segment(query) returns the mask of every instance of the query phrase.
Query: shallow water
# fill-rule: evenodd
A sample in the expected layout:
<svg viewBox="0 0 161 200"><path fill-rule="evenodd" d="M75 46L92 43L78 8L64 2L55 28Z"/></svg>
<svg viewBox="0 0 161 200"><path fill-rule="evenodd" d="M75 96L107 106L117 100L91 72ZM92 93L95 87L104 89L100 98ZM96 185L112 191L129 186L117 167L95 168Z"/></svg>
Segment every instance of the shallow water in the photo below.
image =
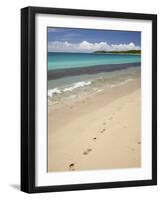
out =
<svg viewBox="0 0 161 200"><path fill-rule="evenodd" d="M63 69L72 68L87 67L91 66L90 67L97 65L113 64L130 63L134 63L139 62L141 61L141 57L140 55L136 55L114 54L105 54L87 53L61 53L49 52L48 55L48 70Z"/></svg>
<svg viewBox="0 0 161 200"><path fill-rule="evenodd" d="M66 77L54 80L49 80L48 83L48 106L56 104L73 99L77 100L84 97L91 96L97 93L100 93L106 90L106 89L116 87L124 84L128 84L128 82L133 80L137 77L140 77L140 68L139 66L137 67L133 67L122 70L119 70L111 72L101 72L103 73L76 76Z"/></svg>

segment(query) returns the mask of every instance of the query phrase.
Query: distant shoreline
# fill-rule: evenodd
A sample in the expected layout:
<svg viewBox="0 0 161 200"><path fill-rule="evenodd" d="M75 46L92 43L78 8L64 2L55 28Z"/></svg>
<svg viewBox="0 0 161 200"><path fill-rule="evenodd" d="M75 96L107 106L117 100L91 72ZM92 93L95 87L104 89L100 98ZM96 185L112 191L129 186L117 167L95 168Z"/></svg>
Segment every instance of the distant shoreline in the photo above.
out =
<svg viewBox="0 0 161 200"><path fill-rule="evenodd" d="M103 54L116 55L139 55L140 56L142 54L138 53L122 53L124 52L120 53L112 53L108 52L104 53L100 53L94 52L94 54Z"/></svg>
<svg viewBox="0 0 161 200"><path fill-rule="evenodd" d="M134 53L120 52L54 52L50 51L49 53L48 51L48 54L52 53L56 54L54 53L60 54L58 53L71 54L79 54L77 53L82 54L100 54L104 55L102 54L116 55L139 55L140 57L141 53Z"/></svg>
<svg viewBox="0 0 161 200"><path fill-rule="evenodd" d="M52 70L48 70L47 76L48 80L58 79L61 78L69 76L76 76L86 74L94 74L102 72L111 72L113 71L126 69L130 67L139 67L141 64L141 62L137 62L133 63L129 63L117 64L112 64L98 65L86 67L73 68L59 69Z"/></svg>
<svg viewBox="0 0 161 200"><path fill-rule="evenodd" d="M129 50L125 51L96 51L93 53L100 54L120 54L123 55L121 54L126 55L141 55L141 50Z"/></svg>

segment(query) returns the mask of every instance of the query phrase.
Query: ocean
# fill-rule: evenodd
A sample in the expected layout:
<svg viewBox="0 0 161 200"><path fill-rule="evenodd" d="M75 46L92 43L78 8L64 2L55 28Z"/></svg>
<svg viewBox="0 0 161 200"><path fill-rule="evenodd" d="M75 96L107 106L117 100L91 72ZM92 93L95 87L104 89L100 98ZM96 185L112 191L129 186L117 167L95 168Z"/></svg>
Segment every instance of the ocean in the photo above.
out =
<svg viewBox="0 0 161 200"><path fill-rule="evenodd" d="M85 97L90 96L103 92L108 89L119 86L123 84L127 84L128 82L133 80L136 76L140 76L141 66L141 55L110 54L106 54L84 53L48 53L48 106L61 103L63 101L73 100L77 100Z"/></svg>
<svg viewBox="0 0 161 200"><path fill-rule="evenodd" d="M142 61L141 60L141 56L139 55L135 55L107 54L86 53L55 53L49 52L48 55L48 70L63 69L72 68L89 67L98 65L113 64L134 63Z"/></svg>

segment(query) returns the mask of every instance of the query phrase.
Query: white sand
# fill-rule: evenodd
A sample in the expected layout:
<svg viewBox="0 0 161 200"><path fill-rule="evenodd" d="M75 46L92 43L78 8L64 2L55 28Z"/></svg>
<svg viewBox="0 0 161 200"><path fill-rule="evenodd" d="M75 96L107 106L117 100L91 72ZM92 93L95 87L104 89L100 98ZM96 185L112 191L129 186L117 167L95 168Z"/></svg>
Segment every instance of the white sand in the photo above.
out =
<svg viewBox="0 0 161 200"><path fill-rule="evenodd" d="M99 169L122 168L130 168L141 167L141 110L140 79L136 79L135 81L107 91L94 97L88 98L82 101L68 103L68 105L63 105L57 109L49 108L48 121L48 171L58 171L81 170Z"/></svg>

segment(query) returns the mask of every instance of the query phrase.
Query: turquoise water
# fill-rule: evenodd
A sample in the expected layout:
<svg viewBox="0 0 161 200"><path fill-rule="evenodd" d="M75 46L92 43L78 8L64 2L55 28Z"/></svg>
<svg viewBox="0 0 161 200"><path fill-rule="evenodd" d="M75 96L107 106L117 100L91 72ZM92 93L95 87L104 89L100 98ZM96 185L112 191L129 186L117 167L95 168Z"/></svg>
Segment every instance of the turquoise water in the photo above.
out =
<svg viewBox="0 0 161 200"><path fill-rule="evenodd" d="M48 55L48 70L60 69L73 68L85 67L98 65L111 64L132 63L141 62L141 56L139 55L134 55L108 54L103 54L85 53L54 53L49 52Z"/></svg>
<svg viewBox="0 0 161 200"><path fill-rule="evenodd" d="M127 55L109 54L75 53L48 53L48 73L55 73L55 77L62 73L65 76L60 76L59 78L54 78L48 79L48 105L50 106L71 100L75 100L89 96L94 95L98 93L103 92L111 88L117 87L124 84L128 84L131 81L140 75L140 69L141 55ZM112 64L112 70L106 71L101 71L101 67L105 65L108 70L108 65ZM117 64L124 64L119 68ZM89 67L93 73L89 74ZM73 73L73 71L77 71L77 73ZM122 68L125 66L126 64L126 68ZM55 70L59 68L61 70ZM72 70L69 69L72 68Z"/></svg>

